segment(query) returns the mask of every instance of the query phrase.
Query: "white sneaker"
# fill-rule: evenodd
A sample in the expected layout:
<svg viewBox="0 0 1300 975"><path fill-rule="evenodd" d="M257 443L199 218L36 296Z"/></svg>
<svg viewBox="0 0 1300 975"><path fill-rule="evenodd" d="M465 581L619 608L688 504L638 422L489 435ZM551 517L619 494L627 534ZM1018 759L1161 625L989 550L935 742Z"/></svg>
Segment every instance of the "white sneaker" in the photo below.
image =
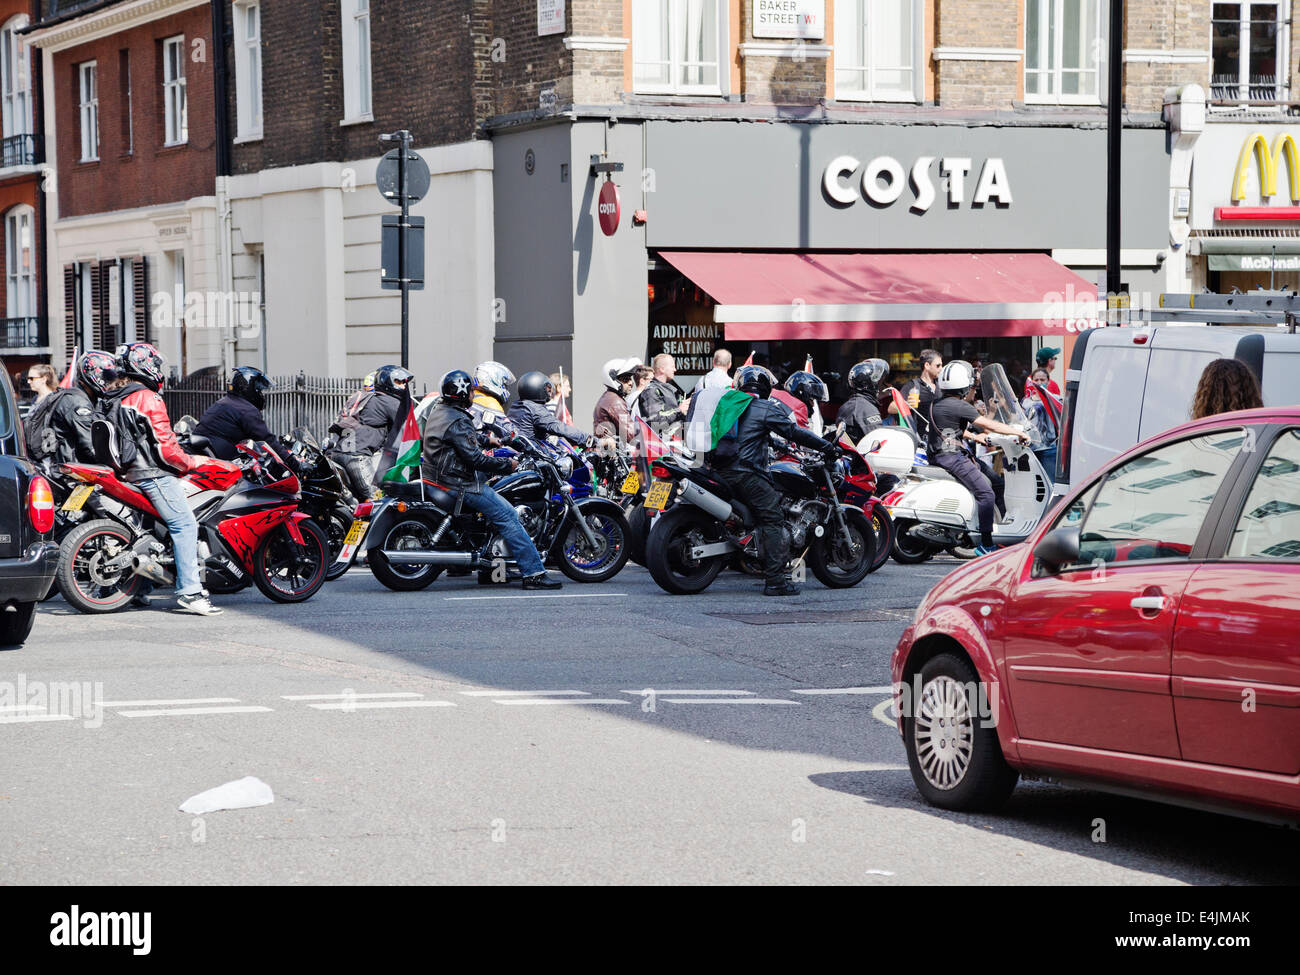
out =
<svg viewBox="0 0 1300 975"><path fill-rule="evenodd" d="M198 593L178 596L177 600L178 604L177 611L195 614L195 615L210 616L220 615L223 610L214 606L210 601L209 595L205 590Z"/></svg>

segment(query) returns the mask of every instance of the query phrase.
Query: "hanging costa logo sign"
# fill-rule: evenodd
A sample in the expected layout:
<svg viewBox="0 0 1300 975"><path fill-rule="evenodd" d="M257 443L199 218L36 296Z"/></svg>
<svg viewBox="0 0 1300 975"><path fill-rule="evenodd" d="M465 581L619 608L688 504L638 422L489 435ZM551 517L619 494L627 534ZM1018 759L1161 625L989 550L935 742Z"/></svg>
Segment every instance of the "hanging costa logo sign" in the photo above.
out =
<svg viewBox="0 0 1300 975"><path fill-rule="evenodd" d="M1241 206L1247 195L1248 177L1252 162L1256 163L1261 202L1269 201L1277 195L1277 184L1281 169L1285 164L1288 180L1288 193L1285 198L1293 204L1300 204L1300 154L1294 137L1288 133L1279 134L1274 140L1271 151L1264 134L1254 133L1245 140L1239 155L1231 187L1232 206L1215 208L1215 218L1219 220L1300 220L1300 206L1288 205Z"/></svg>
<svg viewBox="0 0 1300 975"><path fill-rule="evenodd" d="M598 198L598 208L599 220L602 231L606 236L613 236L618 228L621 210L618 189L612 180L607 180L601 187Z"/></svg>
<svg viewBox="0 0 1300 975"><path fill-rule="evenodd" d="M983 206L991 202L1001 206L1009 206L1013 200L1004 160L995 156L984 159L977 172L973 158L919 156L908 170L894 157L882 156L871 159L865 165L853 156L843 155L830 160L823 173L822 186L827 199L847 207L861 198L882 207L894 204L909 186L913 199L910 208L915 213L925 213L938 198L931 172L937 158L941 192L945 192L949 205L956 206L966 202L967 179L974 179L974 190L970 198L970 206Z"/></svg>

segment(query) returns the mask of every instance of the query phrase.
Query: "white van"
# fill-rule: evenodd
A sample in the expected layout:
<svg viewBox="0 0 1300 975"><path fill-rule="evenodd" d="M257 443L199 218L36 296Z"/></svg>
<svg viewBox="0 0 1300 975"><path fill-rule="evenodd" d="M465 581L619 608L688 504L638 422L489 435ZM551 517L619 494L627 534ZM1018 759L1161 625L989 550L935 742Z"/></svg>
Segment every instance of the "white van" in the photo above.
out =
<svg viewBox="0 0 1300 975"><path fill-rule="evenodd" d="M1283 327L1153 324L1144 326L1105 327L1082 333L1074 345L1066 378L1065 407L1055 481L1055 494L1064 493L1123 451L1145 439L1190 420L1194 391L1204 368L1212 359L1234 357L1246 363L1260 380L1265 406L1300 405L1300 336Z"/></svg>

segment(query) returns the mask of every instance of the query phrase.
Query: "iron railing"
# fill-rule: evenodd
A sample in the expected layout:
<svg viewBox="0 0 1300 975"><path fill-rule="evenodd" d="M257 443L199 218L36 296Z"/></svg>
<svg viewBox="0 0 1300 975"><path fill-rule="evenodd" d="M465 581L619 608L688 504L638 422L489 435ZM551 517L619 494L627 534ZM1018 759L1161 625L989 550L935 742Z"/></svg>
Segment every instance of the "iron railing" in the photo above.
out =
<svg viewBox="0 0 1300 975"><path fill-rule="evenodd" d="M4 328L0 335L0 348L7 350L23 348L44 348L49 346L47 322L44 318L36 316L26 317L3 318Z"/></svg>
<svg viewBox="0 0 1300 975"><path fill-rule="evenodd" d="M0 168L20 166L34 166L44 162L43 141L41 137L34 134L18 134L2 138L0 144Z"/></svg>
<svg viewBox="0 0 1300 975"><path fill-rule="evenodd" d="M338 416L350 396L361 388L361 379L308 376L301 372L295 375L269 376L276 386L267 394L264 414L268 427L273 433L286 434L296 427L304 426L319 440L324 440L328 428ZM220 368L213 366L183 377L176 385L164 388L163 395L170 419L174 422L184 415L200 418L205 410L226 394L226 380Z"/></svg>

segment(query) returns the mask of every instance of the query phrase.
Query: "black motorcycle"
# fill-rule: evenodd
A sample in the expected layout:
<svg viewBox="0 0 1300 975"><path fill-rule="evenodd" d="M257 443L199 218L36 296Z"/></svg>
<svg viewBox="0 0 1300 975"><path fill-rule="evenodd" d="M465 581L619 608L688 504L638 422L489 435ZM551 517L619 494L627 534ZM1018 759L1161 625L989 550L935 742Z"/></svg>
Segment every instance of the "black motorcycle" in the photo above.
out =
<svg viewBox="0 0 1300 975"><path fill-rule="evenodd" d="M375 577L390 590L411 591L426 588L448 568L487 571L518 569L502 538L483 516L463 506L458 497L424 481L384 484L382 498L360 502L336 565L347 566L364 554ZM556 565L566 575L577 582L603 582L618 574L628 559L628 526L621 507L609 500L593 496L575 500L563 463L571 458L557 458L538 445L519 438L509 445L528 458L528 466L498 479L491 487L510 503L546 564Z"/></svg>
<svg viewBox="0 0 1300 975"><path fill-rule="evenodd" d="M328 456L325 449L305 427L298 427L287 437L280 439L287 453L286 461L296 470L301 487L299 509L309 514L313 521L325 531L329 544L330 564L326 577L330 582L345 573L349 566L337 562L353 519L356 501L348 488L345 471Z"/></svg>

